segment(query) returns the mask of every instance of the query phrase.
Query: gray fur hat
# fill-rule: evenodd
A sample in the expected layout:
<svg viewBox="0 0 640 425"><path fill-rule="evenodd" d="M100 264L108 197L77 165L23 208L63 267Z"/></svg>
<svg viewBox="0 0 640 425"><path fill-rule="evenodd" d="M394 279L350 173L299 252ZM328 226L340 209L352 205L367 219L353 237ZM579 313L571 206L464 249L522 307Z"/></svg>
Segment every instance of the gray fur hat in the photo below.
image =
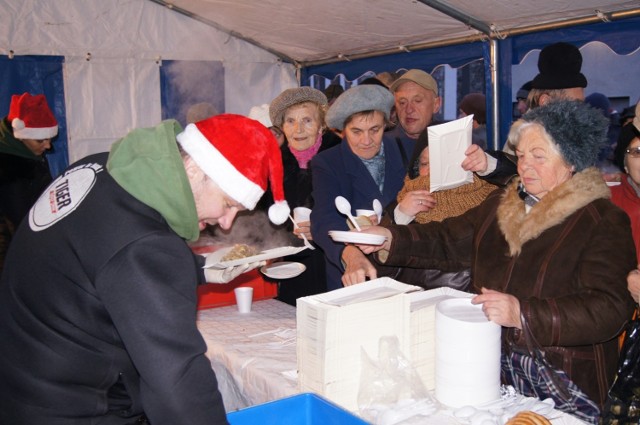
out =
<svg viewBox="0 0 640 425"><path fill-rule="evenodd" d="M394 103L394 96L387 88L377 85L366 84L353 87L347 90L339 96L329 109L326 116L327 127L343 130L345 121L352 115L356 113L361 112L376 110L381 112L385 115L385 119L389 121L390 111Z"/></svg>
<svg viewBox="0 0 640 425"><path fill-rule="evenodd" d="M600 150L607 142L608 121L599 110L593 108L583 102L572 100L557 100L540 107L529 110L521 119L526 122L536 123L542 126L551 137L560 150L562 156L567 163L575 167L577 173L595 164Z"/></svg>
<svg viewBox="0 0 640 425"><path fill-rule="evenodd" d="M311 87L305 86L302 87L286 89L272 101L269 107L269 114L272 124L280 128L282 127L285 112L289 107L306 102L311 102L319 105L320 106L326 106L328 102L326 95L322 92Z"/></svg>

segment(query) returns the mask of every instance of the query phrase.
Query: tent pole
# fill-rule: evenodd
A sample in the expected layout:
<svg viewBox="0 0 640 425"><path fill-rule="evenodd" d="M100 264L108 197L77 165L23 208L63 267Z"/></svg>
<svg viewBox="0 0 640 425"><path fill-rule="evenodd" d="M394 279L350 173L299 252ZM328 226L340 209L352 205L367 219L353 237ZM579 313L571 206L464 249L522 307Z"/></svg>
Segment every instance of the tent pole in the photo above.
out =
<svg viewBox="0 0 640 425"><path fill-rule="evenodd" d="M493 149L498 150L500 141L499 138L500 132L499 106L499 92L498 69L498 43L496 39L491 39L489 44L490 52L490 63L492 97L493 99L491 107L492 107L493 132L492 136L493 142Z"/></svg>
<svg viewBox="0 0 640 425"><path fill-rule="evenodd" d="M419 2L459 21L487 35L491 35L492 31L491 26L484 22L476 19L460 11L460 10L445 4L438 0L418 0Z"/></svg>

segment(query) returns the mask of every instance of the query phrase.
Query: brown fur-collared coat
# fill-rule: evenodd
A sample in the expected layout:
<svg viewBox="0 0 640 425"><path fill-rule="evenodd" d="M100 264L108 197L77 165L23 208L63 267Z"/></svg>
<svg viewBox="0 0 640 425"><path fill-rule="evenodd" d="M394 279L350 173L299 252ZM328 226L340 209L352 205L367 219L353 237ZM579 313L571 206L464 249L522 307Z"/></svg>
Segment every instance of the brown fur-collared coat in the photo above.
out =
<svg viewBox="0 0 640 425"><path fill-rule="evenodd" d="M616 338L632 313L634 303L626 288L626 274L637 266L628 215L609 201L609 191L596 168L590 168L578 173L543 197L527 215L524 203L517 194L517 179L503 191L495 191L479 206L458 217L448 219L441 223L413 224L406 226L389 226L394 238L385 265L449 269L464 266L471 267L473 289L478 293L483 286L511 294L519 299L521 308L533 334L554 366L567 372L571 379L594 401L602 406L615 373L618 355ZM504 328L503 336L504 343L525 346L519 331Z"/></svg>

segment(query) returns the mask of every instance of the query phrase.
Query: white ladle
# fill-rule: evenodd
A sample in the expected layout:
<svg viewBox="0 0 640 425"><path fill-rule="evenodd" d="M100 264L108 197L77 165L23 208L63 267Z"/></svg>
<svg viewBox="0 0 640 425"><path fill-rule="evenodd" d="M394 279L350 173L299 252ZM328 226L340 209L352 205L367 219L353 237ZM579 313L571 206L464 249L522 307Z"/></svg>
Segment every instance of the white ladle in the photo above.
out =
<svg viewBox="0 0 640 425"><path fill-rule="evenodd" d="M335 205L339 212L346 215L355 227L357 231L362 231L356 220L351 213L351 206L348 200L340 195L335 198Z"/></svg>
<svg viewBox="0 0 640 425"><path fill-rule="evenodd" d="M374 199L373 202L373 209L376 214L378 218L378 223L379 225L381 221L381 217L383 212L383 208L381 203L378 199Z"/></svg>

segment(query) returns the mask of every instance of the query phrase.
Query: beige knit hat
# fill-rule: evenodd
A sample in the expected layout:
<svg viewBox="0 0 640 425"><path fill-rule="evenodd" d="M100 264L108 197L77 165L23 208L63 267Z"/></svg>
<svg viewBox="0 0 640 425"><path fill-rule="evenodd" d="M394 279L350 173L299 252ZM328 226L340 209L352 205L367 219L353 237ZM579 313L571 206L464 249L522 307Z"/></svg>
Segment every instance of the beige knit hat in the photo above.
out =
<svg viewBox="0 0 640 425"><path fill-rule="evenodd" d="M418 223L425 223L433 221L440 222L447 218L458 216L464 213L468 210L480 204L497 187L479 178L474 173L473 178L473 183L466 184L455 188L431 193L436 201L436 206L432 209L428 211L418 213L415 220ZM404 185L397 197L398 203L406 196L408 192L415 190L429 190L430 186L430 176L420 176L414 179L410 179L407 175L405 179Z"/></svg>
<svg viewBox="0 0 640 425"><path fill-rule="evenodd" d="M304 86L306 87L293 88L285 90L272 101L269 107L269 115L273 125L281 128L283 121L285 111L290 107L301 103L310 102L326 107L328 103L327 97L320 91L311 87Z"/></svg>

